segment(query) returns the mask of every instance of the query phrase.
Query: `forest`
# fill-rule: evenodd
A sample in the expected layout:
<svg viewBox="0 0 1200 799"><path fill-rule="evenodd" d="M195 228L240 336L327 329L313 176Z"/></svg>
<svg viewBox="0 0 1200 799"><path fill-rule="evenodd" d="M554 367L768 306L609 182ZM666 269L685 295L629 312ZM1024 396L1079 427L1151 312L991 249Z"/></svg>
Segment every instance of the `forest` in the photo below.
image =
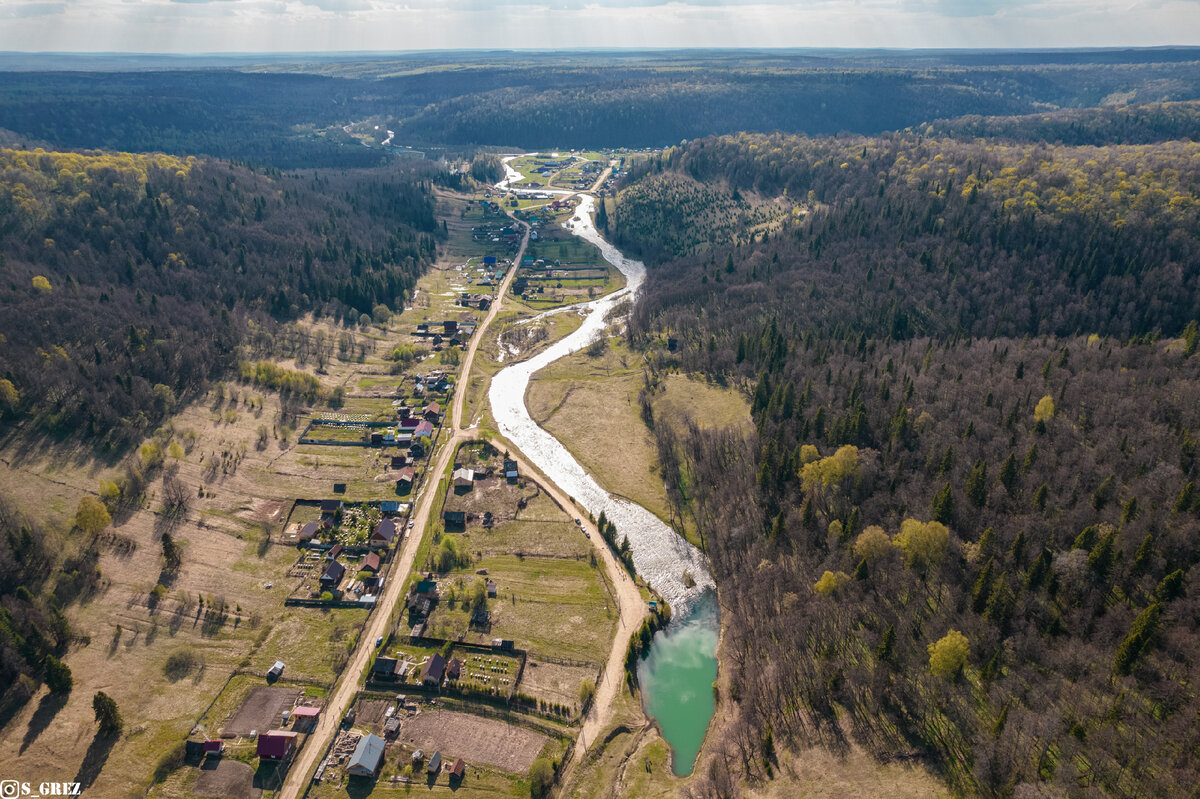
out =
<svg viewBox="0 0 1200 799"><path fill-rule="evenodd" d="M550 147L664 147L689 139L738 131L876 134L965 116L1021 115L1102 105L1195 100L1200 94L1200 50L1180 48L1142 51L1013 52L681 51L602 53L445 53L333 63L323 60L166 69L154 59L142 70L120 72L121 60L105 71L103 59L68 58L58 71L30 56L31 71L0 72L0 127L22 138L22 143L51 148L95 148L228 158L281 168L374 166L387 161L388 153L343 134L341 125L369 120L396 131L396 142L428 150L446 147L462 152L484 145L531 149ZM1172 138L1182 122L1163 119L1150 127ZM1102 143L1074 137L1068 124L1063 143ZM963 120L955 129L966 133L972 123Z"/></svg>
<svg viewBox="0 0 1200 799"><path fill-rule="evenodd" d="M427 183L398 168L381 171L287 175L201 159L91 152L67 153L0 149L0 376L0 412L8 423L27 421L26 430L86 438L102 449L119 450L143 437L167 416L237 365L238 349L252 329L268 328L310 312L355 326L377 306L398 308L434 255L437 233Z"/></svg>
<svg viewBox="0 0 1200 799"><path fill-rule="evenodd" d="M1184 141L1098 147L902 135L875 137L730 136L691 142L652 159L627 179L608 218L616 238L648 257L649 277L628 335L650 351L646 395L672 370L698 372L748 393L757 430L750 436L689 424L653 423L670 500L697 521L720 591L729 722L701 766L696 795L723 796L772 779L784 749L817 744L844 752L852 740L882 761L917 760L935 768L956 796L1186 796L1200 783L1200 651L1198 439L1200 386L1196 144ZM735 218L712 226L709 203ZM670 220L693 220L663 236Z"/></svg>

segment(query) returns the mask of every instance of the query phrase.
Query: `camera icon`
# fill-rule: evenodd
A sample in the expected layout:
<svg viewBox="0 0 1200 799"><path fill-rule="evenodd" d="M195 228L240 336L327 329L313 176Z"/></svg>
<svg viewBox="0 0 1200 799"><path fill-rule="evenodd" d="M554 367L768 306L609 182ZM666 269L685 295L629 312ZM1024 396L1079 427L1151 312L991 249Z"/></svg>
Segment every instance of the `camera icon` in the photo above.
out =
<svg viewBox="0 0 1200 799"><path fill-rule="evenodd" d="M21 796L21 785L19 781L15 780L2 780L0 783L0 799L19 799Z"/></svg>

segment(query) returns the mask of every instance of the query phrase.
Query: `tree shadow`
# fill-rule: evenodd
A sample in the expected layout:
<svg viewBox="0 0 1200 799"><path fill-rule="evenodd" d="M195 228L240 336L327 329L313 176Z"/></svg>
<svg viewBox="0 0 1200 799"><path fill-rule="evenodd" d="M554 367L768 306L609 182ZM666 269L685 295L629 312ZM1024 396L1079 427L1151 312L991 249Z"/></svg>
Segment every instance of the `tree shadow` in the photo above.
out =
<svg viewBox="0 0 1200 799"><path fill-rule="evenodd" d="M87 752L73 781L79 784L80 791L86 791L97 779L107 760L112 749L120 738L119 734L104 734L97 732Z"/></svg>
<svg viewBox="0 0 1200 799"><path fill-rule="evenodd" d="M372 792L376 786L376 778L352 775L348 777L346 785L346 791L350 799L366 799Z"/></svg>
<svg viewBox="0 0 1200 799"><path fill-rule="evenodd" d="M48 693L41 700L30 721L26 732L19 749L19 754L23 753L49 725L57 713L64 707L68 700L68 696Z"/></svg>

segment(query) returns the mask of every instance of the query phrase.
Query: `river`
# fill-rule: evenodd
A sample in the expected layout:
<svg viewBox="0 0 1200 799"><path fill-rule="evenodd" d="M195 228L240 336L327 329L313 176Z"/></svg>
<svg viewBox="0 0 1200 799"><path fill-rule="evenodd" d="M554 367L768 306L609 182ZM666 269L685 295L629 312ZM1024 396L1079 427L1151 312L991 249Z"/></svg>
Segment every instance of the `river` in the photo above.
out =
<svg viewBox="0 0 1200 799"><path fill-rule="evenodd" d="M643 506L605 492L561 443L533 421L524 402L531 375L554 361L579 350L605 331L607 314L622 301L634 299L645 278L645 264L625 256L597 233L592 220L593 195L556 189L512 190L517 192L578 195L582 201L566 228L598 248L603 257L626 277L626 287L603 298L572 306L586 317L579 328L530 359L515 362L495 375L488 392L491 410L500 432L585 510L597 518L602 511L616 526L619 537L628 536L635 569L670 605L674 617L668 631L657 633L649 655L639 672L647 711L657 720L674 753L673 768L676 774L689 774L713 711L712 684L716 674L716 645L719 617L714 595L715 585L704 554ZM496 186L503 190L522 178L505 158L506 179ZM696 697L707 696L707 705Z"/></svg>

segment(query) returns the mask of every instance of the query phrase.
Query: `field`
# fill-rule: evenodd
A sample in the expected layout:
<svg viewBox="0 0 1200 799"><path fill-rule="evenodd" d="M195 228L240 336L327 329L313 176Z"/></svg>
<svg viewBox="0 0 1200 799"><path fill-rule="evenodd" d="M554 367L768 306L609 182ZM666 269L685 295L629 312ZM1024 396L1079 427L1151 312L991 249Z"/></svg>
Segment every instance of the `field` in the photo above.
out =
<svg viewBox="0 0 1200 799"><path fill-rule="evenodd" d="M694 536L694 525L689 518L680 519L672 514L661 478L657 474L657 450L653 435L642 420L639 393L645 385L640 357L617 338L610 338L603 354L593 357L583 350L558 361L533 376L525 399L533 419L564 443L574 456L610 491L641 504L666 521ZM687 416L704 426L738 426L750 432L749 405L740 393L675 374L662 381L652 400L656 417L677 423Z"/></svg>
<svg viewBox="0 0 1200 799"><path fill-rule="evenodd" d="M414 749L419 748L429 751L441 751L444 757L452 759L459 757L475 762L491 765L511 773L526 773L542 750L551 740L548 736L505 722L453 711L435 710L421 713L403 722L400 730L399 741Z"/></svg>

